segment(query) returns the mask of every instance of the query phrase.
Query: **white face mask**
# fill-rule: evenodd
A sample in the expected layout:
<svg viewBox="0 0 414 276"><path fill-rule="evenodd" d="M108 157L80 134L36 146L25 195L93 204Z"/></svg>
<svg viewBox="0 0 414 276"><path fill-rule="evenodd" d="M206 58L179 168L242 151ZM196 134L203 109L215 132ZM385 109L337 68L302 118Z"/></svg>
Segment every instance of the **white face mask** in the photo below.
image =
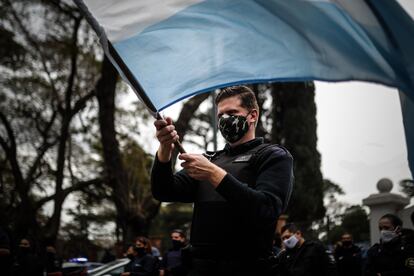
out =
<svg viewBox="0 0 414 276"><path fill-rule="evenodd" d="M390 242L392 240L398 236L398 235L395 231L387 230L381 230L380 234L381 238L381 241L384 243Z"/></svg>
<svg viewBox="0 0 414 276"><path fill-rule="evenodd" d="M286 247L287 248L291 249L295 247L297 245L298 241L299 241L295 235L292 235L291 237L283 241L283 242Z"/></svg>

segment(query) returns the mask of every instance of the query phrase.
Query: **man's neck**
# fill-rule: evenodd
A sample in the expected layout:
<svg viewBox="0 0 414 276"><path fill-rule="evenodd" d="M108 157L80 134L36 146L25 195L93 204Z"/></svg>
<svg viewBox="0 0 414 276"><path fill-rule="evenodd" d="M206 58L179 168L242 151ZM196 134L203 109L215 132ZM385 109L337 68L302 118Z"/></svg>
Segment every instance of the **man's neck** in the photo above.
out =
<svg viewBox="0 0 414 276"><path fill-rule="evenodd" d="M249 132L247 133L239 140L233 143L229 143L232 148L233 148L239 145L243 144L252 140L255 139L255 134L254 132L252 133Z"/></svg>

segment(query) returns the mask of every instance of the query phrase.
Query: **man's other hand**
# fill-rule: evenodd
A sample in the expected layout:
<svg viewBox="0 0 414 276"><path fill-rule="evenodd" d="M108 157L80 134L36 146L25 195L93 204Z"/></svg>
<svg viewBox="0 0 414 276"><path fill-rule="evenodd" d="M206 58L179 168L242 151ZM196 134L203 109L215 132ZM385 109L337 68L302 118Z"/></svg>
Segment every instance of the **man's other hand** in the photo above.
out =
<svg viewBox="0 0 414 276"><path fill-rule="evenodd" d="M200 154L194 154L184 153L179 155L179 159L185 161L181 165L187 172L189 176L197 180L206 180L210 182L214 187L218 186L227 173L222 169L209 161L207 158Z"/></svg>

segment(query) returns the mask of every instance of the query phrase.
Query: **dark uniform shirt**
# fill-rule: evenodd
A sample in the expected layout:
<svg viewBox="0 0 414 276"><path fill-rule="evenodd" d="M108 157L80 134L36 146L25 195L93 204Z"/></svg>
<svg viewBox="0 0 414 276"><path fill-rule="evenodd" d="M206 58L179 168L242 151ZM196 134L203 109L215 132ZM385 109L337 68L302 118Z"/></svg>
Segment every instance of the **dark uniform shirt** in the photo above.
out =
<svg viewBox="0 0 414 276"><path fill-rule="evenodd" d="M291 192L293 177L292 166L293 160L288 151L281 147L274 145L265 145L260 137L233 148L227 145L224 150L215 153L210 161L224 169L228 173L215 190L211 183L196 180L188 176L185 169L173 175L171 163L161 163L156 159L153 167L151 181L153 194L156 199L166 201L194 202L194 210L190 241L193 247L193 256L201 259L242 260L240 259L254 260L271 254L274 231L278 216L286 206Z"/></svg>
<svg viewBox="0 0 414 276"><path fill-rule="evenodd" d="M168 276L182 276L187 275L187 269L183 266L182 261L182 252L181 248L177 248L179 249L172 249L167 252L164 256L161 262L161 269L165 270L165 275Z"/></svg>
<svg viewBox="0 0 414 276"><path fill-rule="evenodd" d="M357 276L361 275L362 271L361 253L361 249L353 243L350 247L338 246L335 250L334 255L338 270L338 274L341 276Z"/></svg>
<svg viewBox="0 0 414 276"><path fill-rule="evenodd" d="M332 255L319 241L305 240L305 242L298 248L283 251L278 255L279 267L279 275L284 276L336 276L337 272L334 258Z"/></svg>
<svg viewBox="0 0 414 276"><path fill-rule="evenodd" d="M402 237L400 236L387 243L375 244L368 250L367 257L367 261L365 275L368 276L375 276L379 273L383 276L410 276L414 275L414 250L412 240L408 240L407 237Z"/></svg>
<svg viewBox="0 0 414 276"><path fill-rule="evenodd" d="M158 275L158 260L153 256L149 254L145 254L147 255L140 257L137 256L126 265L125 266L125 272L130 272L130 276L153 276Z"/></svg>

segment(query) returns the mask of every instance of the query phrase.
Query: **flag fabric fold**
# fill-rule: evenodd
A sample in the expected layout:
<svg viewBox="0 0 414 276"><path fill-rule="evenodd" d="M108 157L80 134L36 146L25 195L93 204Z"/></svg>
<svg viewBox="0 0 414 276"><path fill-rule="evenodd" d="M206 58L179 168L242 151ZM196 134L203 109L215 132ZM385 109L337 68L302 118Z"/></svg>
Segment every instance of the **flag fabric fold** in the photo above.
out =
<svg viewBox="0 0 414 276"><path fill-rule="evenodd" d="M410 168L414 173L414 138L408 134L413 133L414 125L406 125L414 120L405 116L412 113L414 98L414 26L412 18L393 0L214 0L122 0L74 0L87 16L103 42L111 45L105 50L123 76L131 85L153 114L184 98L218 88L236 84L275 81L303 81L310 80L339 81L356 80L374 82L397 88L405 94L402 104Z"/></svg>

